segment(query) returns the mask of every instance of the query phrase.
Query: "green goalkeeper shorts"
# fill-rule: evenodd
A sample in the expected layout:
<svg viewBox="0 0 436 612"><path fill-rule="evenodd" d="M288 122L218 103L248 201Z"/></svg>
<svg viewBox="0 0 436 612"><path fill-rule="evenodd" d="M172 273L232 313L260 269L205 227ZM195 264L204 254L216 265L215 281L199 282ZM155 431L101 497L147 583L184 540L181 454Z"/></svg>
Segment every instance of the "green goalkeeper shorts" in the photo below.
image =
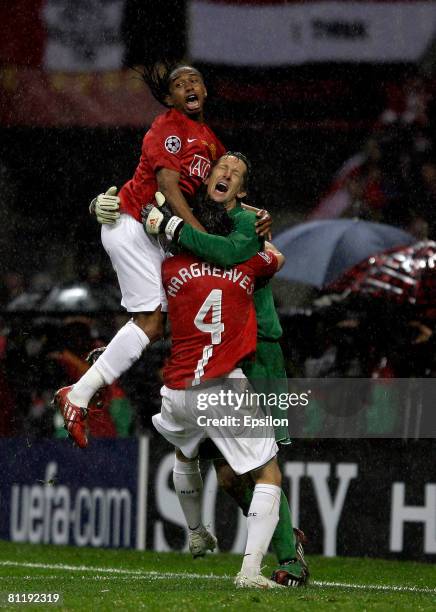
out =
<svg viewBox="0 0 436 612"><path fill-rule="evenodd" d="M243 362L242 367L244 373L257 393L265 394L268 399L268 406L273 418L283 420L288 418L287 402L282 402L283 406L280 405L278 399L281 394L288 394L288 387L284 359L280 344L276 341L270 341L258 340L256 352L254 360L247 360ZM276 441L282 444L288 444L291 442L288 429L285 425L275 426L275 433ZM267 412L266 407L262 404L262 409Z"/></svg>

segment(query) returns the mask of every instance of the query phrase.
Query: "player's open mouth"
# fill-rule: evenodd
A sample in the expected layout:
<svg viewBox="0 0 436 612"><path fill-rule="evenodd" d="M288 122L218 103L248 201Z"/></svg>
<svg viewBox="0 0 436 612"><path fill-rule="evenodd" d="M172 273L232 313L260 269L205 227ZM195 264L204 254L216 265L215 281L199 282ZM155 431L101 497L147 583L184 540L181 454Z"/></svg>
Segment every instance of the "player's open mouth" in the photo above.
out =
<svg viewBox="0 0 436 612"><path fill-rule="evenodd" d="M226 183L222 182L218 182L216 185L215 190L221 192L221 193L225 193L228 191L229 187Z"/></svg>
<svg viewBox="0 0 436 612"><path fill-rule="evenodd" d="M190 94L190 95L186 97L186 105L189 110L196 110L200 108L200 104L198 98L196 94Z"/></svg>

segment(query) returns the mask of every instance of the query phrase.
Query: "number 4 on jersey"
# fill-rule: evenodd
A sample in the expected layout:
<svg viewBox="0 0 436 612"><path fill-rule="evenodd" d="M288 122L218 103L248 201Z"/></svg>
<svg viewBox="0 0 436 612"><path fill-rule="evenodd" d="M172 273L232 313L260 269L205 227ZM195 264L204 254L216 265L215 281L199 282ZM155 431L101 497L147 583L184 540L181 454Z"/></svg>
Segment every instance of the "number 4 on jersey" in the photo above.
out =
<svg viewBox="0 0 436 612"><path fill-rule="evenodd" d="M209 294L198 311L194 321L195 326L202 332L211 334L211 344L214 345L220 344L222 334L224 331L224 325L221 321L222 289L213 289ZM211 322L206 324L205 320L206 316L211 309Z"/></svg>

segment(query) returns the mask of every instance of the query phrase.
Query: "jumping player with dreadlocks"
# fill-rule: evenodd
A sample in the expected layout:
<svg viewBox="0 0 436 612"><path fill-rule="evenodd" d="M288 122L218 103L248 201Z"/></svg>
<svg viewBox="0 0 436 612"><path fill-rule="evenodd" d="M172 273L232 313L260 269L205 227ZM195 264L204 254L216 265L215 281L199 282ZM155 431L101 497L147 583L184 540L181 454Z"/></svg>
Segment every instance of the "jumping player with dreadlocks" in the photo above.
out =
<svg viewBox="0 0 436 612"><path fill-rule="evenodd" d="M123 186L118 197L114 186L91 202L91 209L102 224L101 236L103 245L116 271L122 295L122 304L133 318L122 327L96 362L75 385L61 389L55 395L55 401L64 417L66 428L79 447L86 447L88 443L85 426L86 410L90 399L99 388L114 381L137 360L150 343L161 337L163 330L163 317L167 304L161 281L161 267L163 253L143 231L140 214L142 206L152 201L157 190L163 193L174 211L199 229L203 229L190 210L189 201L207 176L213 160L224 152L224 147L203 121L203 106L207 93L201 74L191 66L179 66L172 69L167 65L162 64L144 68L143 76L156 98L170 109L156 119L143 139L141 158L132 179Z"/></svg>
<svg viewBox="0 0 436 612"><path fill-rule="evenodd" d="M85 422L88 403L98 389L113 382L137 360L148 345L162 336L167 303L161 280L161 265L164 252L144 233L141 223L141 207L154 200L155 191L161 191L175 214L199 230L203 230L190 209L192 198L209 173L212 162L226 151L218 138L204 122L203 108L207 93L201 74L194 67L186 65L171 66L164 63L145 68L142 76L156 98L170 109L158 117L144 137L140 161L132 178L122 188L118 197L115 186L94 199L90 208L102 225L101 236L103 245L109 256L116 272L122 295L122 304L132 316L131 320L121 328L95 363L76 384L57 390L54 400L63 416L66 428L77 445L83 448L88 444Z"/></svg>

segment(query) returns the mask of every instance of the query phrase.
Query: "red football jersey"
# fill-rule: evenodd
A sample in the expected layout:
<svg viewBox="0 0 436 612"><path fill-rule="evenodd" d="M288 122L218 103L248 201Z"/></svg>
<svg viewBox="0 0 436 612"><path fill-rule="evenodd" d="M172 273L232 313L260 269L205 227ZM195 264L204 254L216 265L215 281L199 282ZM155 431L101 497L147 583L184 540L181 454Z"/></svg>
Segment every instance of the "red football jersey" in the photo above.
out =
<svg viewBox="0 0 436 612"><path fill-rule="evenodd" d="M156 178L156 172L163 167L180 173L179 185L183 194L189 202L205 179L209 176L212 162L225 153L225 148L209 127L203 123L198 123L177 110L173 109L156 118L143 140L141 158L134 175L122 188L119 195L121 202L121 211L132 215L136 220L141 221L141 209L143 205L154 201L154 195L158 188Z"/></svg>
<svg viewBox="0 0 436 612"><path fill-rule="evenodd" d="M223 269L201 260L190 254L182 254L166 259L162 267L163 284L168 298L168 312L172 333L172 352L163 373L165 386L175 389L181 389L199 384L203 381L225 375L232 371L242 359L255 352L256 348L257 325L253 297L255 278L272 276L277 268L277 258L272 253L259 253L249 260L228 269Z"/></svg>

